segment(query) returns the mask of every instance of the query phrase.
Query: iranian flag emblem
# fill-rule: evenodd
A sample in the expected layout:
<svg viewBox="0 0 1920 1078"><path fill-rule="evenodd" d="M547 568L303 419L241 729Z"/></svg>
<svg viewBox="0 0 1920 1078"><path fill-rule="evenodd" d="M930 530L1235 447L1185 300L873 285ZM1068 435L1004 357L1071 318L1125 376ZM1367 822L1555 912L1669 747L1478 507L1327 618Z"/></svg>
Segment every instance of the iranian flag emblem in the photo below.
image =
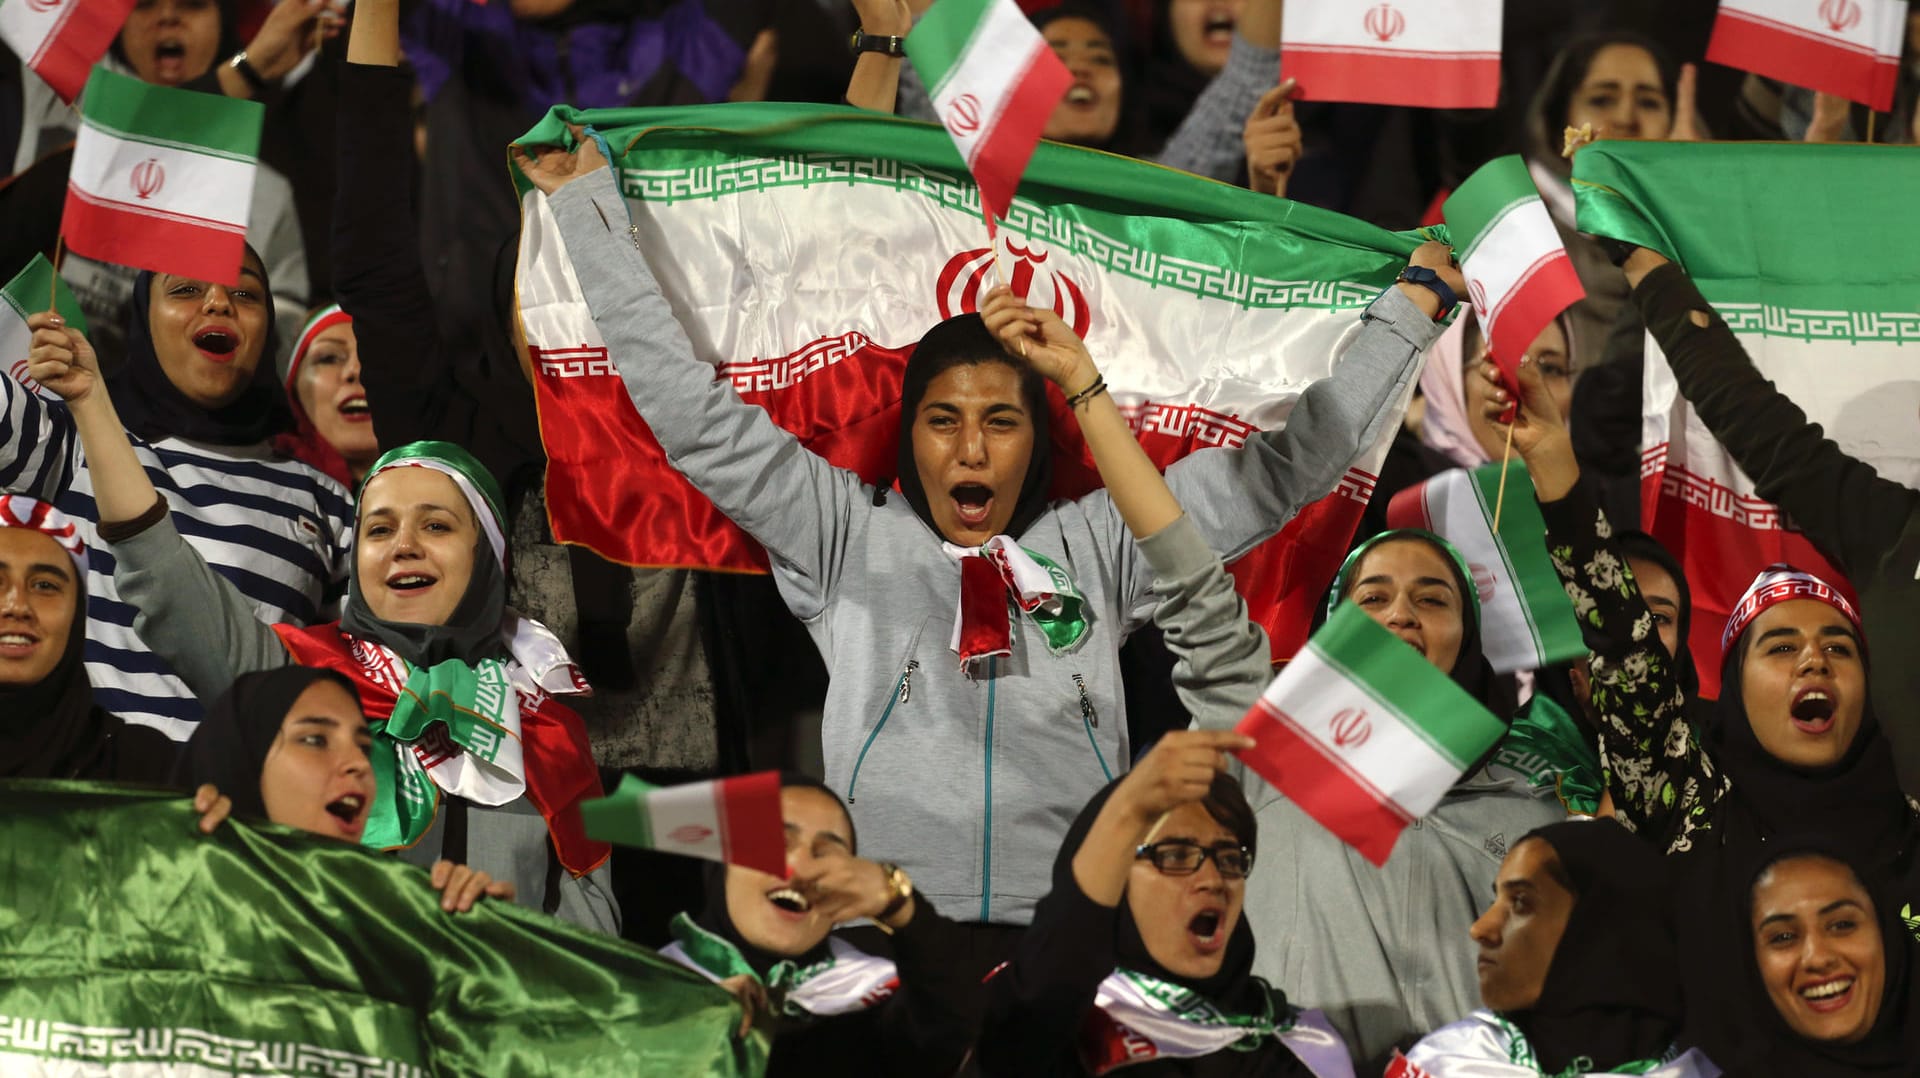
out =
<svg viewBox="0 0 1920 1078"><path fill-rule="evenodd" d="M1536 336L1563 310L1586 296L1573 266L1522 157L1514 155L1495 159L1477 170L1444 204L1445 219L1451 229L1470 296L1490 348L1511 392L1517 393L1517 370Z"/></svg>

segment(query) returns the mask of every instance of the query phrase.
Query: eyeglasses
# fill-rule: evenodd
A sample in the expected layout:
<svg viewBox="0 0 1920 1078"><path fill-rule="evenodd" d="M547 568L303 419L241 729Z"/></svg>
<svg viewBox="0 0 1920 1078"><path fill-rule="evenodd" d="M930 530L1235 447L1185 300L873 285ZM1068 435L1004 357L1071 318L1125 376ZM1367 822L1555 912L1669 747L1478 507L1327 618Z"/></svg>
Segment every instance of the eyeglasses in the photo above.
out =
<svg viewBox="0 0 1920 1078"><path fill-rule="evenodd" d="M1212 858L1223 879L1244 879L1249 875L1254 860L1252 852L1244 846L1232 843L1223 843L1210 847L1186 840L1175 839L1136 847L1135 860L1149 860L1160 873L1181 876L1196 873L1206 859Z"/></svg>

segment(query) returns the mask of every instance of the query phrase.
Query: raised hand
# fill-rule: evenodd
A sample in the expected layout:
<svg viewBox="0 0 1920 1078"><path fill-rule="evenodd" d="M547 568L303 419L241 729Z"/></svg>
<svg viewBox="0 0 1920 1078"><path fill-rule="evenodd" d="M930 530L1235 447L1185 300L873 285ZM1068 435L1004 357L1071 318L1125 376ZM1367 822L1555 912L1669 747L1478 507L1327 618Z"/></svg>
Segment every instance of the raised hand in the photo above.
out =
<svg viewBox="0 0 1920 1078"><path fill-rule="evenodd" d="M1700 141L1703 137L1698 127L1696 106L1697 66L1691 63L1681 65L1677 80L1673 119L1668 136L1670 141Z"/></svg>
<svg viewBox="0 0 1920 1078"><path fill-rule="evenodd" d="M1579 474L1567 428L1535 364L1523 360L1518 370L1519 405L1508 424L1505 417L1513 398L1501 384L1500 372L1492 362L1483 360L1469 376L1483 379L1491 386L1483 407L1483 415L1496 430L1503 432L1511 424L1513 449L1525 461L1541 502L1557 501L1571 489Z"/></svg>
<svg viewBox="0 0 1920 1078"><path fill-rule="evenodd" d="M1807 142L1837 142L1846 138L1851 103L1844 97L1823 93L1815 93L1812 116L1803 138Z"/></svg>
<svg viewBox="0 0 1920 1078"><path fill-rule="evenodd" d="M748 1036L758 1015L768 1010L768 1000L764 984L750 974L739 974L721 980L718 984L741 1004L743 1015L741 1023L737 1030L737 1036L743 1039Z"/></svg>
<svg viewBox="0 0 1920 1078"><path fill-rule="evenodd" d="M590 136L578 125L568 125L577 143L572 151L556 146L534 146L532 154L519 145L512 147L513 159L530 181L544 193L550 195L574 179L607 166L607 158L601 153L597 140Z"/></svg>
<svg viewBox="0 0 1920 1078"><path fill-rule="evenodd" d="M1114 799L1131 811L1142 825L1149 825L1165 813L1184 804L1201 800L1209 793L1215 774L1226 768L1228 752L1254 747L1254 740L1233 730L1195 730L1170 731L1136 764L1113 794Z"/></svg>
<svg viewBox="0 0 1920 1078"><path fill-rule="evenodd" d="M1284 197L1293 166L1303 153L1303 135L1295 119L1291 97L1297 81L1289 78L1263 95L1243 127L1243 142L1246 152L1250 187L1253 191Z"/></svg>
<svg viewBox="0 0 1920 1078"><path fill-rule="evenodd" d="M38 312L28 316L27 323L32 332L28 361L28 374L35 381L71 405L79 404L103 383L94 349L82 333L67 326L58 314L51 312Z"/></svg>
<svg viewBox="0 0 1920 1078"><path fill-rule="evenodd" d="M912 13L906 0L853 0L853 6L861 29L869 35L892 36L904 36L912 28Z"/></svg>
<svg viewBox="0 0 1920 1078"><path fill-rule="evenodd" d="M879 919L879 915L894 898L885 869L878 862L856 857L839 858L807 884L814 910L822 911L835 925L862 918ZM911 897L886 922L888 928L902 928L912 918L914 902Z"/></svg>
<svg viewBox="0 0 1920 1078"><path fill-rule="evenodd" d="M345 6L330 0L279 0L272 8L256 34L245 49L249 62L263 79L270 81L284 77L294 69L306 55L317 47L319 40L337 35L344 21L341 11ZM320 27L320 34L315 33L316 21Z"/></svg>
<svg viewBox="0 0 1920 1078"><path fill-rule="evenodd" d="M442 895L441 905L443 910L451 912L468 912L482 896L511 901L517 893L512 882L495 880L488 874L465 865L442 859L436 862L431 869L430 880L432 887Z"/></svg>
<svg viewBox="0 0 1920 1078"><path fill-rule="evenodd" d="M1010 355L1028 362L1036 371L1070 395L1085 389L1094 382L1098 371L1083 341L1051 310L1030 307L1003 285L990 290L979 309L988 329Z"/></svg>

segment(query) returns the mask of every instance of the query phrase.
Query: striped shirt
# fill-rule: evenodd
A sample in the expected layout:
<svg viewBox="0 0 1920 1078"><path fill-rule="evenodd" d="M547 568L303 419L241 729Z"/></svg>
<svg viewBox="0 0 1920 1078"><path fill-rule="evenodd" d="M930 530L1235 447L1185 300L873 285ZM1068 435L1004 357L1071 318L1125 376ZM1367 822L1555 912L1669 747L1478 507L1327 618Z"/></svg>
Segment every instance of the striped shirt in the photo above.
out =
<svg viewBox="0 0 1920 1078"><path fill-rule="evenodd" d="M214 568L243 594L262 622L308 625L335 619L346 588L353 517L349 494L337 483L304 463L276 458L269 445L215 446L170 437L151 443L132 436L135 452L156 489L167 501L178 530ZM50 501L78 522L89 548L87 668L97 704L131 722L155 727L178 741L187 739L202 715L202 704L164 662L144 645L134 630L135 608L120 601L113 579L115 559L98 541L96 501L75 426L66 406L43 391L0 376L5 411L0 412L0 488Z"/></svg>

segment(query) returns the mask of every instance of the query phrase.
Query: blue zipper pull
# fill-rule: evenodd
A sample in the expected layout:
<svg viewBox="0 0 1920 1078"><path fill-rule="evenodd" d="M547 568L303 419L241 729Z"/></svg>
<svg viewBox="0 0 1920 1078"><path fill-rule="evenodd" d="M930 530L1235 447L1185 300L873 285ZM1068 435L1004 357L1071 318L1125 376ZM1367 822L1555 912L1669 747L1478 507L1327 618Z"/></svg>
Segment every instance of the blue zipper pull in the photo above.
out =
<svg viewBox="0 0 1920 1078"><path fill-rule="evenodd" d="M1098 728L1099 724L1097 712L1090 699L1083 676L1078 673L1073 673L1072 679L1077 687L1080 707L1083 718L1092 728Z"/></svg>

